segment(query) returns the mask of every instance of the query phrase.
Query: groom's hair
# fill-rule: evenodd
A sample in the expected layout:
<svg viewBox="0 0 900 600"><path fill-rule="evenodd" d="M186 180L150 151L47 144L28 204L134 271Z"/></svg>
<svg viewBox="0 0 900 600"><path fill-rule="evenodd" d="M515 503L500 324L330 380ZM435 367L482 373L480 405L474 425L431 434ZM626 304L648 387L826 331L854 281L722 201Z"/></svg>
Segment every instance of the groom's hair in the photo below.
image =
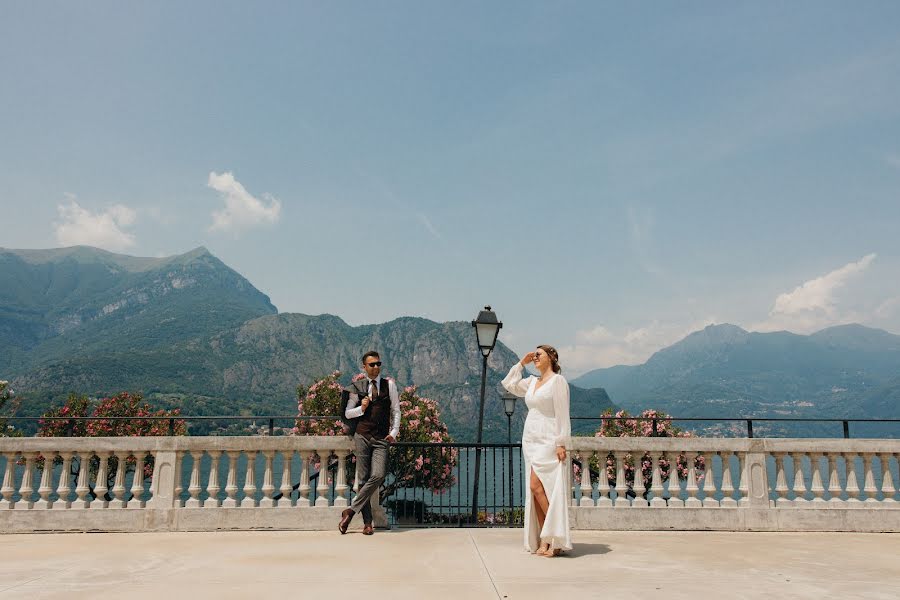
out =
<svg viewBox="0 0 900 600"><path fill-rule="evenodd" d="M379 353L373 350L365 353L362 357L361 361L364 365L365 364L368 357L373 357L377 359L381 359Z"/></svg>

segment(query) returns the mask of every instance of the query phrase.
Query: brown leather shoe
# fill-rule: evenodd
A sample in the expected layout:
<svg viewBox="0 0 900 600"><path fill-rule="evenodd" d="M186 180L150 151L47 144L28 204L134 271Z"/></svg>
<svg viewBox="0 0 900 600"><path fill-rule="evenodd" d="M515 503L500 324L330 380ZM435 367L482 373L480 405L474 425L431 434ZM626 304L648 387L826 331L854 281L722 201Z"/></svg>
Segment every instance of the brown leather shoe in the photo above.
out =
<svg viewBox="0 0 900 600"><path fill-rule="evenodd" d="M366 523L368 524L364 524L364 529L363 527L362 533L365 535L373 535L374 533L374 529L372 524L370 523Z"/></svg>
<svg viewBox="0 0 900 600"><path fill-rule="evenodd" d="M346 534L348 528L353 517L355 513L353 510L348 508L341 512L342 517L339 523L339 530L341 534Z"/></svg>

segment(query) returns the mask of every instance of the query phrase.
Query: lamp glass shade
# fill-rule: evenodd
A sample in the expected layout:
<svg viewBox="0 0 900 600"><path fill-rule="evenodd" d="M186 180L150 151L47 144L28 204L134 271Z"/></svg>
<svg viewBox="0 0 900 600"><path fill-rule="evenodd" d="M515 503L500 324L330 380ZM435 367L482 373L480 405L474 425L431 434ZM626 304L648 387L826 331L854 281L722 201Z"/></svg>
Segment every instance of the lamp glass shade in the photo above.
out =
<svg viewBox="0 0 900 600"><path fill-rule="evenodd" d="M476 320L472 321L472 325L475 327L478 345L484 357L489 355L495 346L499 331L503 324L498 321L495 313L491 310L490 306L485 306L485 309L480 312Z"/></svg>
<svg viewBox="0 0 900 600"><path fill-rule="evenodd" d="M516 396L508 392L503 394L502 398L504 403L504 409L507 416L510 417L515 411L516 404L517 400Z"/></svg>

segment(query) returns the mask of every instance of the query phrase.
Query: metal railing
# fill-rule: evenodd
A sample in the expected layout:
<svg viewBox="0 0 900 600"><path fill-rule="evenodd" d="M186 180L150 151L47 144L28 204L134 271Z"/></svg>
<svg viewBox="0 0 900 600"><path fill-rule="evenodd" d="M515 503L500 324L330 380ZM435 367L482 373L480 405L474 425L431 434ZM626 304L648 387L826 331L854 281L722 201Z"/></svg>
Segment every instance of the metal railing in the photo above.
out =
<svg viewBox="0 0 900 600"><path fill-rule="evenodd" d="M606 416L573 416L571 421L592 421L601 424L607 421L651 421L651 433L649 437L658 437L660 422L676 423L713 423L718 422L743 424L748 438L754 438L754 423L800 423L841 424L843 438L851 439L850 424L900 424L900 419L785 417L652 417L630 416L626 417ZM170 434L174 431L176 422L240 422L263 423L268 427L260 428L267 431L268 435L276 435L276 423L289 423L293 426L298 421L325 420L338 420L336 416L259 415L255 416L235 415L203 416L179 415L174 417L170 416L117 417L31 417L15 416L2 419L9 422L36 423L43 421L67 421L71 423L70 430L76 422L103 421L125 421L132 420L168 422L168 430Z"/></svg>
<svg viewBox="0 0 900 600"><path fill-rule="evenodd" d="M384 504L391 526L410 527L522 526L524 493L522 471L521 444L467 443L398 443L391 445L389 475L383 486ZM481 468L478 473L477 502L473 507L473 495L475 488L475 451L481 452Z"/></svg>

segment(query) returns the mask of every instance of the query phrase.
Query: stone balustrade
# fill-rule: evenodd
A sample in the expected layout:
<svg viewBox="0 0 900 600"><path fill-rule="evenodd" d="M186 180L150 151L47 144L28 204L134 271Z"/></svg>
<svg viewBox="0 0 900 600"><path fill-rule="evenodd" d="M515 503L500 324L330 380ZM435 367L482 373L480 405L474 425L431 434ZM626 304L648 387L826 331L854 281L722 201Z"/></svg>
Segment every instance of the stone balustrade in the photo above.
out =
<svg viewBox="0 0 900 600"><path fill-rule="evenodd" d="M334 529L357 484L347 481L353 440L345 437L288 436L262 437L0 438L0 532L63 531L192 531L230 529ZM570 441L570 458L583 466L572 480L570 515L574 529L833 531L900 531L899 440L674 438L578 438ZM635 461L643 468L636 487L628 471ZM324 458L333 468L320 478L318 466ZM679 462L685 477L673 477L669 471ZM386 524L384 511L376 511L376 523Z"/></svg>
<svg viewBox="0 0 900 600"><path fill-rule="evenodd" d="M114 531L256 529L335 529L341 512L349 503L351 488L347 480L347 461L353 445L350 437L298 436L294 437L133 437L87 438L0 438L3 472L0 506L0 532L46 531ZM319 478L317 465L324 458L337 468ZM383 511L376 511L376 522L386 523ZM292 482L299 479L296 491Z"/></svg>
<svg viewBox="0 0 900 600"><path fill-rule="evenodd" d="M593 463L595 469L575 468L571 509L572 524L575 529L631 529L811 531L900 531L900 503L897 472L900 440L880 439L783 439L679 438L575 438L571 440L570 451L582 466ZM636 461L642 470L636 488L629 470ZM669 471L677 460L684 476L675 478Z"/></svg>

